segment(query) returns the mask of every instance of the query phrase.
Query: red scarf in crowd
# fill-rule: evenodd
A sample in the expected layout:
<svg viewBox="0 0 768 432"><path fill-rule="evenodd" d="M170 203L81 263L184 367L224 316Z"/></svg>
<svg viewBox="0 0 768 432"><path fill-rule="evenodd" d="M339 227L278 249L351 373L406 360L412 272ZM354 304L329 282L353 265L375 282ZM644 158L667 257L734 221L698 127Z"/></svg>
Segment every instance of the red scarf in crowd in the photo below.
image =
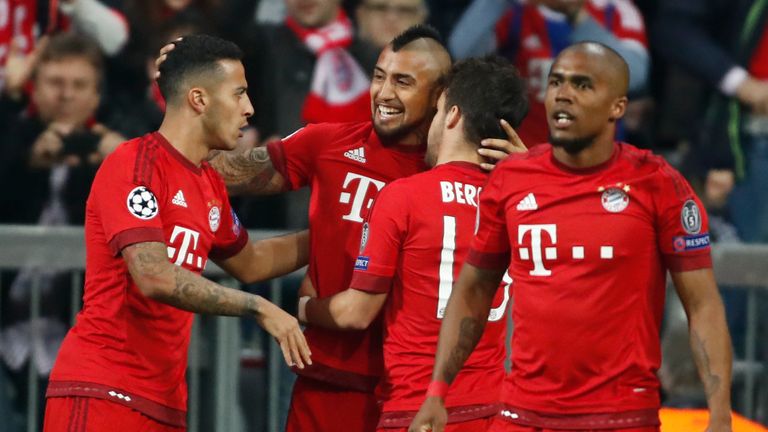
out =
<svg viewBox="0 0 768 432"><path fill-rule="evenodd" d="M285 23L317 58L313 74L311 88L302 108L302 120L306 123L364 121L371 118L369 88L370 82L366 74L358 63L345 49L351 45L353 38L353 25L344 12L340 11L336 19L327 25L319 28L305 28L290 16Z"/></svg>

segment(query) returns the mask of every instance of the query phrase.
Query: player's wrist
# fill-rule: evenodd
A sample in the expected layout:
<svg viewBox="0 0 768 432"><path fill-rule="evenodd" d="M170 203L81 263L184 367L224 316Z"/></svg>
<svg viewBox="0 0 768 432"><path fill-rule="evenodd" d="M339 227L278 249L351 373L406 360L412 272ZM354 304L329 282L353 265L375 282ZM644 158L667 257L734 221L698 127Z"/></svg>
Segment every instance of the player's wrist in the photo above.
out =
<svg viewBox="0 0 768 432"><path fill-rule="evenodd" d="M298 301L298 307L297 318L302 324L306 324L308 322L306 313L307 303L311 300L312 296L301 296Z"/></svg>
<svg viewBox="0 0 768 432"><path fill-rule="evenodd" d="M445 399L449 388L449 384L444 381L434 380L429 385L427 389L426 396L427 398L432 397L438 397L441 399Z"/></svg>

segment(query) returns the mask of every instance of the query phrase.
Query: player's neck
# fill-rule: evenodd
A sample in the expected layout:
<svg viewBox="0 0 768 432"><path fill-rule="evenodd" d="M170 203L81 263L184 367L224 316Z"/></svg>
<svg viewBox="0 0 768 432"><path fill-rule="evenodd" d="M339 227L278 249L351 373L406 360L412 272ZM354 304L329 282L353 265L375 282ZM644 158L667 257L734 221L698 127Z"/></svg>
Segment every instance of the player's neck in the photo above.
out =
<svg viewBox="0 0 768 432"><path fill-rule="evenodd" d="M467 162L479 165L483 162L482 157L477 152L477 145L464 141L460 142L446 143L440 146L437 159L435 166L450 162Z"/></svg>
<svg viewBox="0 0 768 432"><path fill-rule="evenodd" d="M183 118L183 116L166 113L166 115L158 131L163 135L174 148L192 163L199 166L202 161L207 158L210 150L206 144L199 123L188 119Z"/></svg>
<svg viewBox="0 0 768 432"><path fill-rule="evenodd" d="M553 155L556 160L568 167L576 169L584 169L594 167L606 162L612 157L614 149L614 142L613 135L609 136L598 136L593 143L577 153L570 153L561 147L553 147Z"/></svg>

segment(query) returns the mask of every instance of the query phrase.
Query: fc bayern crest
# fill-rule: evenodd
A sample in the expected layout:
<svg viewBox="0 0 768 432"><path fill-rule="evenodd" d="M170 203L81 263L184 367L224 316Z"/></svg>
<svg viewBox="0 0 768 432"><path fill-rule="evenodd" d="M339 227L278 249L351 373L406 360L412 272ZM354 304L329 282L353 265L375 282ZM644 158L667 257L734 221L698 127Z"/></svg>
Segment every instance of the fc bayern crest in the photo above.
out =
<svg viewBox="0 0 768 432"><path fill-rule="evenodd" d="M364 250L368 240L369 236L369 226L368 222L364 222L361 235L360 250L361 255L363 251Z"/></svg>
<svg viewBox="0 0 768 432"><path fill-rule="evenodd" d="M601 203L605 210L612 213L619 213L626 209L629 203L629 197L623 189L616 187L611 187L602 192Z"/></svg>
<svg viewBox="0 0 768 432"><path fill-rule="evenodd" d="M154 218L158 212L158 205L156 197L149 189L144 186L139 186L130 191L127 198L127 207L131 214L136 217L143 220L148 220Z"/></svg>
<svg viewBox="0 0 768 432"><path fill-rule="evenodd" d="M684 204L681 213L681 222L684 229L688 234L697 234L701 231L702 220L701 213L695 201L693 200L687 200Z"/></svg>
<svg viewBox="0 0 768 432"><path fill-rule="evenodd" d="M215 206L210 209L208 217L209 221L209 225L212 232L216 232L218 230L221 220L221 215L219 207Z"/></svg>

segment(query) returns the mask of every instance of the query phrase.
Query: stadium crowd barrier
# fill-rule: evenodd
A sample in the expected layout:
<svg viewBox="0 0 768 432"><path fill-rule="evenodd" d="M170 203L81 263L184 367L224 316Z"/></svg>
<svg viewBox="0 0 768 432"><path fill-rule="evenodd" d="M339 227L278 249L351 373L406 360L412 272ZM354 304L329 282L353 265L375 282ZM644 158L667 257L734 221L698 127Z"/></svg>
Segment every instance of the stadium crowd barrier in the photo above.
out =
<svg viewBox="0 0 768 432"><path fill-rule="evenodd" d="M192 332L187 379L189 384L188 431L195 432L201 431L201 406L212 407L205 412L212 416L210 423L215 431L242 431L242 410L256 407L241 408L239 402L238 381L240 374L242 343L238 318L214 317L202 320L197 317ZM734 362L734 379L743 381L735 408L748 418L756 418L758 404L768 404L768 362L757 362L759 320L768 318L759 312L757 298L760 291L768 291L768 245L723 244L713 246L713 257L718 283L724 289L747 289L746 331L744 357ZM85 253L82 227L55 227L0 225L0 272L33 266L71 272L70 311L78 311L81 305ZM267 354L266 431L277 432L282 420L279 413L282 356L278 346L271 340ZM26 431L33 432L38 431L38 421L43 407L39 406L37 372L30 366L27 381L27 394ZM273 302L280 304L283 284L290 278L300 278L304 271L299 271L270 282L270 297ZM32 285L29 316L31 321L40 316L40 283L35 279ZM236 287L238 282L228 277L210 262L204 273L226 285ZM279 231L250 231L251 239L265 238L283 233ZM201 372L205 368L213 377L211 384L204 387L213 391L202 391ZM0 290L8 289L7 282ZM209 326L203 333L201 326Z"/></svg>

